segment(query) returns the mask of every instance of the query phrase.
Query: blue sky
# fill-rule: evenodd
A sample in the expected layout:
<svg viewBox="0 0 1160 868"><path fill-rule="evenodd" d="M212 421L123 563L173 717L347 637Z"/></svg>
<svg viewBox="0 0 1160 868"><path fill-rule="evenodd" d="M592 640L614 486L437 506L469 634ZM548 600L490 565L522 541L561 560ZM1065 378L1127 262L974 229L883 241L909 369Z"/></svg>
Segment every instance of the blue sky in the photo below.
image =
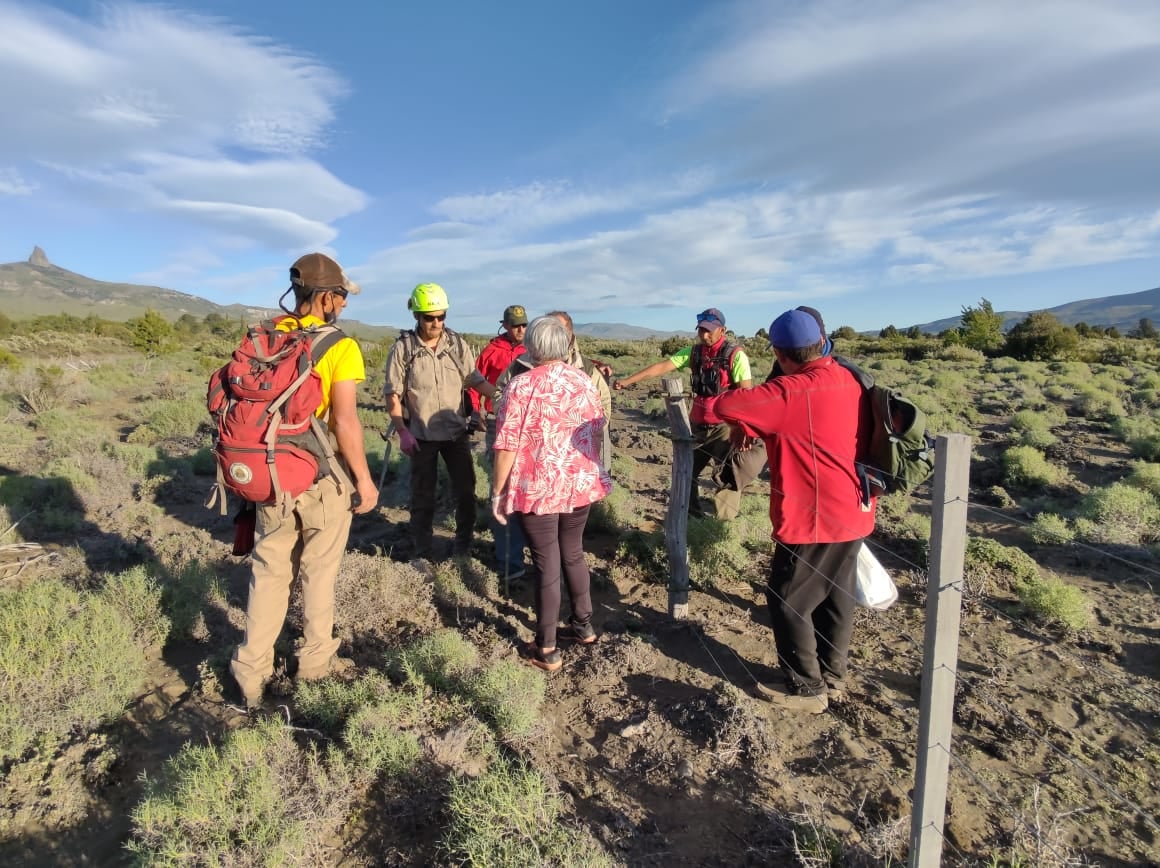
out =
<svg viewBox="0 0 1160 868"><path fill-rule="evenodd" d="M1160 285L1160 9L1153 0L973 0L963 3L874 0L553 2L307 3L298 0L153 4L0 2L0 261L23 260L37 243L61 266L99 279L153 283L226 303L271 304L285 286L289 262L310 249L330 251L365 288L349 315L367 322L405 325L408 289L419 281L440 281L449 292L453 328L490 332L506 304L568 309L578 322L619 321L661 329L692 329L697 310L717 305L738 333L751 334L789 306L814 304L832 327L902 326L953 315L985 295L1000 309L1037 309L1080 298L1138 291Z"/></svg>

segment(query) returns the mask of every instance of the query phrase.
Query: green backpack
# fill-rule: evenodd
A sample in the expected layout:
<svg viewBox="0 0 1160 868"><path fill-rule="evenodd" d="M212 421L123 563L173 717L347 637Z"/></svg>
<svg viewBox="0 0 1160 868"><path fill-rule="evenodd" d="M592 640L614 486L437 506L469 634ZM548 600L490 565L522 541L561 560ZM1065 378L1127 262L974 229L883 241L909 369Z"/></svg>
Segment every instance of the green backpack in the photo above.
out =
<svg viewBox="0 0 1160 868"><path fill-rule="evenodd" d="M874 378L846 359L835 355L835 360L855 376L869 395L872 410L873 426L867 441L859 445L865 460L856 464L863 487L863 501L868 507L870 498L899 491L908 491L926 480L933 473L935 458L935 441L927 432L925 413L897 391L875 384Z"/></svg>

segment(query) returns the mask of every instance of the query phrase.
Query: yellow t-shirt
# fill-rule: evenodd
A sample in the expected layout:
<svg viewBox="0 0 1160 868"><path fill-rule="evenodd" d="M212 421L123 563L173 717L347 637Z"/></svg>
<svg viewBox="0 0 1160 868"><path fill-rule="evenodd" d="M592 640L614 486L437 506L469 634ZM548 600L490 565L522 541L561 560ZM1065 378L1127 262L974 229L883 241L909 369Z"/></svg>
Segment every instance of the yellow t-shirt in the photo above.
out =
<svg viewBox="0 0 1160 868"><path fill-rule="evenodd" d="M351 380L358 382L365 380L365 364L358 343L351 338L345 337L331 347L315 365L315 370L319 373L322 383L323 400L316 413L319 418L326 419L331 401L331 388L333 383ZM300 318L303 327L326 325L323 320L310 314ZM287 315L277 322L278 330L289 331L295 327L295 319Z"/></svg>

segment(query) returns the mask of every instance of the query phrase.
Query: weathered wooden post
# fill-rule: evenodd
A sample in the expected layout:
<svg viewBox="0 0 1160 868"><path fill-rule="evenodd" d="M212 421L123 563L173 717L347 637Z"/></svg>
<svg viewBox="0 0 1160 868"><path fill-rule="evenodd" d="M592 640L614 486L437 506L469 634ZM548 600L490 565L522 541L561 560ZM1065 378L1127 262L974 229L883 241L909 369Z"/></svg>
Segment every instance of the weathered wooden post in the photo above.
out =
<svg viewBox="0 0 1160 868"><path fill-rule="evenodd" d="M932 520L920 705L920 714L910 838L910 868L936 868L940 865L949 769L965 555L971 438L962 434L947 434L937 437L935 474L932 489Z"/></svg>
<svg viewBox="0 0 1160 868"><path fill-rule="evenodd" d="M672 433L673 448L672 481L668 511L665 522L665 536L670 574L669 587L669 615L675 619L685 619L688 615L688 601L690 581L687 542L687 528L689 499L691 493L694 439L684 397L683 379L676 377L664 377L662 382L666 391L666 407Z"/></svg>

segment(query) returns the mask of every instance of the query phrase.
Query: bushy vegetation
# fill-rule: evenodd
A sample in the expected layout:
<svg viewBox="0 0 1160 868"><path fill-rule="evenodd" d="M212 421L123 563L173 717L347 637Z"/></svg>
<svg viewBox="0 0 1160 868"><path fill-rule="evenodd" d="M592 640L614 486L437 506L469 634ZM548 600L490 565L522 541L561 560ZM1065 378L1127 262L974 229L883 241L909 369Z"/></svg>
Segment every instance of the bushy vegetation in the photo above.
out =
<svg viewBox="0 0 1160 868"><path fill-rule="evenodd" d="M1028 445L1013 447L1004 452L1002 458L1005 480L1011 487L1026 489L1038 486L1053 485L1062 482L1066 475L1064 470L1050 463L1039 449Z"/></svg>
<svg viewBox="0 0 1160 868"><path fill-rule="evenodd" d="M1080 508L1080 517L1076 519L1075 525L1077 537L1088 543L1139 546L1160 540L1160 504L1150 491L1125 483L1115 483L1104 488L1094 490L1084 498Z"/></svg>
<svg viewBox="0 0 1160 868"><path fill-rule="evenodd" d="M327 842L347 816L354 794L349 767L340 754L333 752L323 757L313 746L299 747L286 725L273 720L231 733L220 747L192 743L168 762L160 778L149 781L145 797L133 812L134 836L128 846L142 866L291 865L327 864Z"/></svg>
<svg viewBox="0 0 1160 868"><path fill-rule="evenodd" d="M1033 618L1048 625L1059 626L1075 631L1081 630L1089 626L1092 620L1091 604L1080 589L1067 584L1056 576L1042 577L1025 577L1015 583L1014 590L1020 601Z"/></svg>
<svg viewBox="0 0 1160 868"><path fill-rule="evenodd" d="M0 763L17 758L31 748L56 744L73 731L85 732L120 713L144 683L147 656L135 633L152 643L161 627L161 620L148 611L152 593L140 583L132 590L133 580L113 583L110 595L82 592L50 578L0 594ZM141 617L132 620L121 612L122 607Z"/></svg>

